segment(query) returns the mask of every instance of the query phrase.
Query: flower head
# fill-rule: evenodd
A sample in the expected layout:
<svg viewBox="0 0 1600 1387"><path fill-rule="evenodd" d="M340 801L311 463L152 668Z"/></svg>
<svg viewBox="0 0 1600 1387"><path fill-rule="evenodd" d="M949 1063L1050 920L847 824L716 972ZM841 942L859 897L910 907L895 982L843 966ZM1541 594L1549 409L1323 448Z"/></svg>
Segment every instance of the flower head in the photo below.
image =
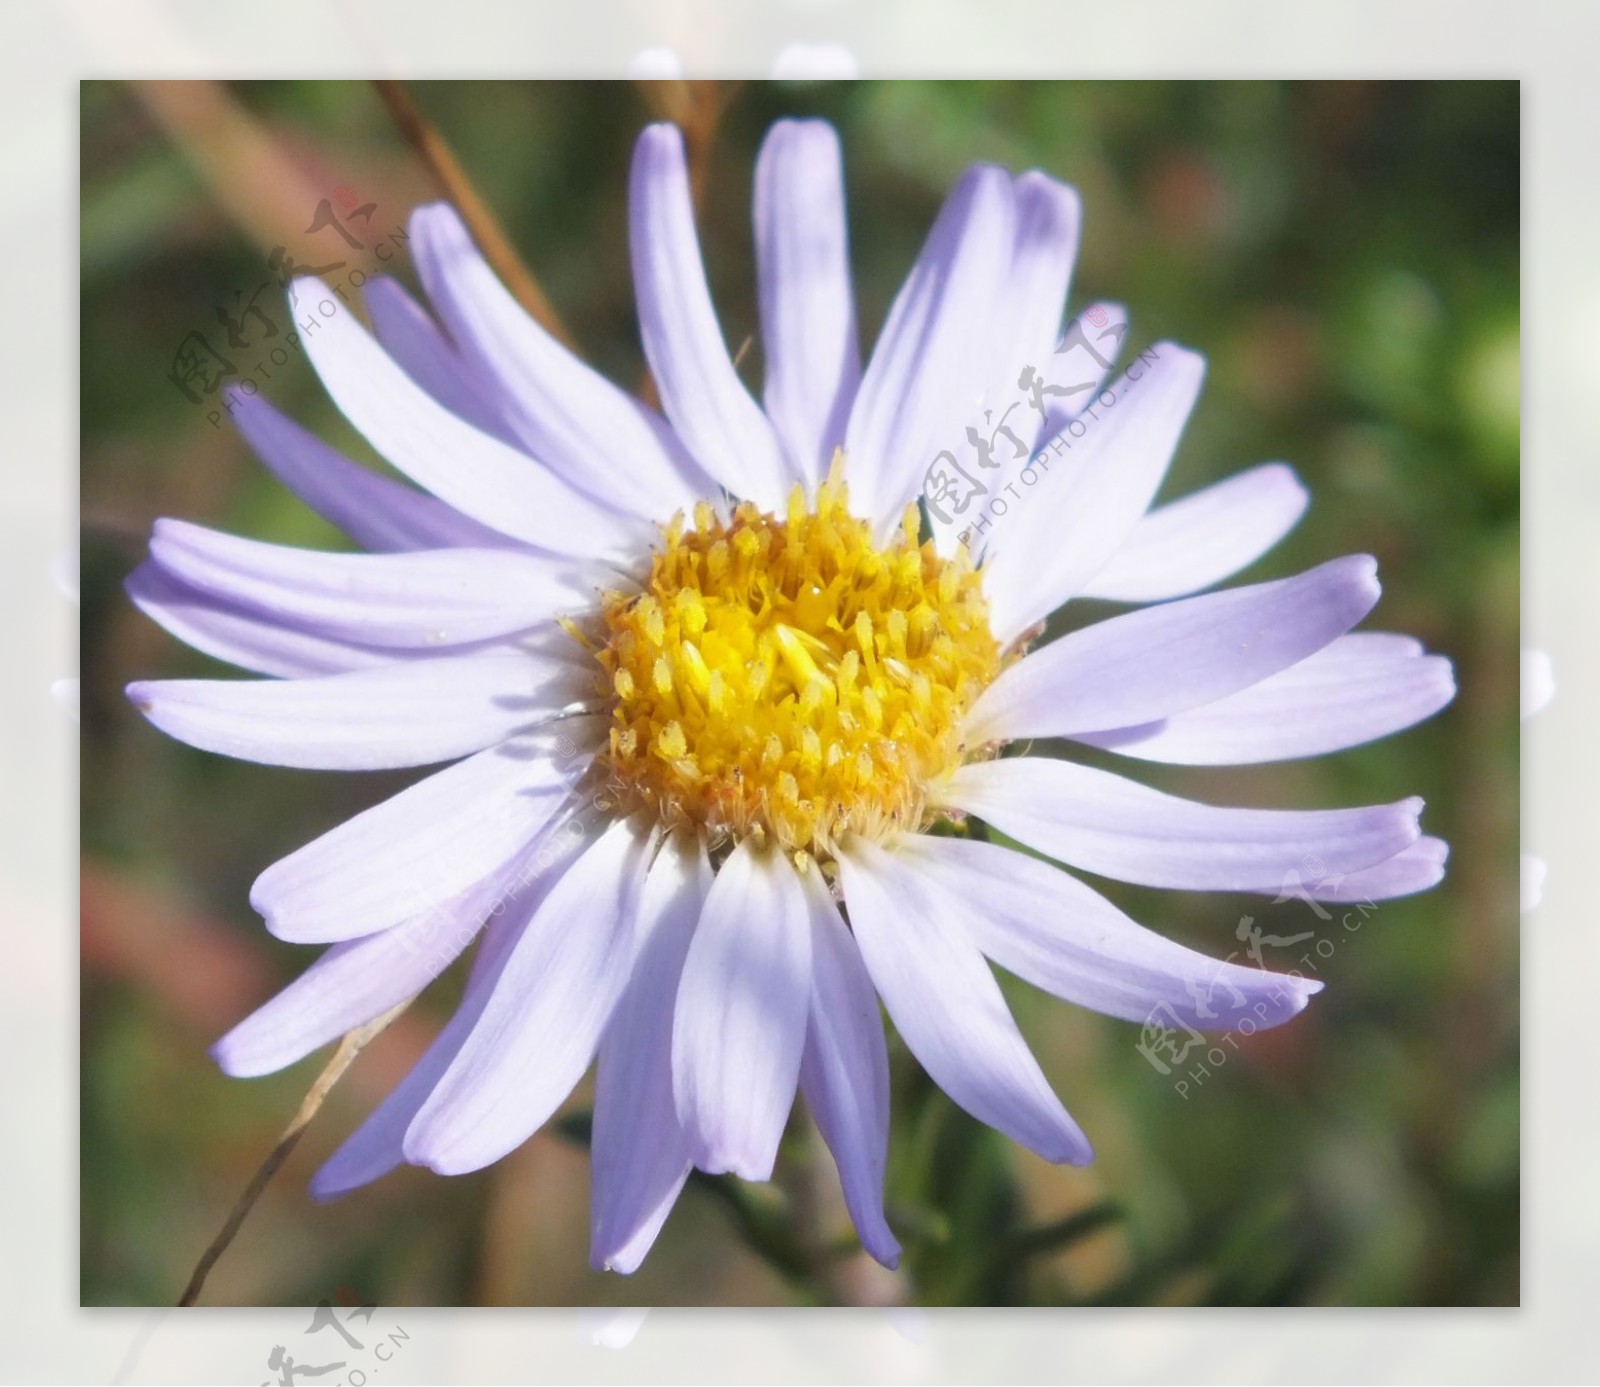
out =
<svg viewBox="0 0 1600 1387"><path fill-rule="evenodd" d="M631 246L641 334L664 412L626 394L564 350L513 302L445 205L416 211L412 239L435 319L389 280L370 286L375 340L345 309L319 315L304 344L335 404L415 489L349 461L257 398L232 397L232 416L270 469L370 553L298 552L164 519L128 589L142 609L193 646L269 679L134 684L129 696L157 726L196 746L262 762L339 770L454 763L308 844L261 875L251 899L280 939L333 945L302 977L217 1044L223 1068L243 1076L277 1069L419 992L481 934L461 1005L417 1067L316 1175L315 1192L333 1197L408 1161L450 1174L484 1167L528 1139L595 1061L594 1263L631 1271L648 1251L691 1167L767 1179L798 1088L832 1151L864 1246L890 1265L900 1249L883 1216L889 1074L880 999L908 1048L959 1105L1052 1161L1088 1162L1091 1145L1052 1091L1012 1020L989 963L1071 1001L1150 1026L1251 1030L1289 1020L1320 984L1208 958L1146 930L1060 865L1143 886L1280 894L1291 875L1313 899L1372 899L1426 889L1442 876L1444 844L1419 835L1419 801L1339 810L1263 811L1186 801L1072 759L1013 753L1057 737L1143 762L1221 766L1323 754L1393 732L1435 712L1453 695L1449 663L1396 634L1349 634L1379 599L1373 560L1346 557L1285 580L1204 593L1268 550L1300 518L1307 496L1288 467L1268 464L1152 509L1203 374L1198 355L1162 342L1104 383L1122 319L1098 304L1061 330L1080 217L1074 192L1044 175L976 166L951 191L865 365L858 354L838 140L826 123L783 121L767 136L756 173L755 212L765 385L761 404L744 388L716 322L696 239L681 136L668 125L641 134L632 168ZM1035 647L1043 619L1080 596L1138 607ZM987 824L1039 856L988 841Z"/></svg>

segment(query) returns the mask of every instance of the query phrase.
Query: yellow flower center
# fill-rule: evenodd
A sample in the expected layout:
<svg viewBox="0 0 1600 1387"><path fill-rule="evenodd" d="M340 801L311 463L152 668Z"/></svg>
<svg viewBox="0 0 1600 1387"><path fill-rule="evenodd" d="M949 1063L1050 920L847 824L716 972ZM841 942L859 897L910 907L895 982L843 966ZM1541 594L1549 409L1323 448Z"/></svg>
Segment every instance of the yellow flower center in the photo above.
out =
<svg viewBox="0 0 1600 1387"><path fill-rule="evenodd" d="M681 515L665 527L643 593L607 593L601 601L606 643L597 653L612 699L609 745L601 754L612 788L626 808L643 809L668 826L689 825L718 843L752 834L825 861L847 831L873 836L926 826L929 785L953 771L967 755L960 733L962 717L1001 665L979 580L964 549L948 560L917 540L917 511L909 507L900 534L880 549L868 524L850 515L836 469L810 509L797 486L784 519L741 503L727 523L703 502L686 530Z"/></svg>

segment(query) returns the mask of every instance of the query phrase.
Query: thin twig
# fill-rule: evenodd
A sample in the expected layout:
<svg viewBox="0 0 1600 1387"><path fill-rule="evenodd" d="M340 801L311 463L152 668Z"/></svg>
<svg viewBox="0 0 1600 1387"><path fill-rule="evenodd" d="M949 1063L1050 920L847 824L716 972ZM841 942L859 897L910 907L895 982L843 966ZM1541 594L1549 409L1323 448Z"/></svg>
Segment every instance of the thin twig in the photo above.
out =
<svg viewBox="0 0 1600 1387"><path fill-rule="evenodd" d="M525 309L556 338L571 348L575 343L539 283L518 256L508 237L436 127L423 116L407 86L400 81L379 79L373 83L401 133L433 175L445 196L454 204L490 265Z"/></svg>
<svg viewBox="0 0 1600 1387"><path fill-rule="evenodd" d="M692 200L697 211L702 207L709 178L712 148L724 114L729 109L739 90L739 83L697 79L688 83L689 99L683 121L687 156L690 174Z"/></svg>
<svg viewBox="0 0 1600 1387"><path fill-rule="evenodd" d="M200 1258L177 1305L181 1307L194 1305L212 1268L236 1236L242 1224L274 1175L292 1153L334 1086L364 1047L390 1024L409 1004L409 1000L344 1037L332 1058L313 1083L291 1121L234 1206L221 1230Z"/></svg>

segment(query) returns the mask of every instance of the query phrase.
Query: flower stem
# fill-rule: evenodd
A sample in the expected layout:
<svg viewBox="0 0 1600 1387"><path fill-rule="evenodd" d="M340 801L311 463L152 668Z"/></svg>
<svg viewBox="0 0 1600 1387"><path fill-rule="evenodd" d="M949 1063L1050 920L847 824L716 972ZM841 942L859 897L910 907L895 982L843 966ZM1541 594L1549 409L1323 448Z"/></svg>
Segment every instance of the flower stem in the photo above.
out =
<svg viewBox="0 0 1600 1387"><path fill-rule="evenodd" d="M236 1236L244 1221L274 1175L292 1153L334 1086L364 1047L390 1024L410 1004L408 999L365 1026L348 1033L340 1043L332 1058L313 1083L291 1121L234 1206L222 1228L201 1256L177 1305L181 1307L195 1304L211 1270Z"/></svg>
<svg viewBox="0 0 1600 1387"><path fill-rule="evenodd" d="M407 85L397 80L374 80L374 85L400 132L432 174L446 197L454 204L492 267L519 302L542 326L566 346L574 346L573 339L535 277L522 262L502 228L437 128L423 116Z"/></svg>

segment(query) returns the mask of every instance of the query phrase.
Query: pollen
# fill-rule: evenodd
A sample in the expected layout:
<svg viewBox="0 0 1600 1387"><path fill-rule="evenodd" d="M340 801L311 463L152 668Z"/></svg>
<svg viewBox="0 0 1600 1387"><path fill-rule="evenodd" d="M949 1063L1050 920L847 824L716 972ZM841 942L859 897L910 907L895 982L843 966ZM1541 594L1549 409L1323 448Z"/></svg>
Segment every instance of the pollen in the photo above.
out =
<svg viewBox="0 0 1600 1387"><path fill-rule="evenodd" d="M706 502L663 527L642 591L605 593L601 602L605 641L596 651L612 726L601 761L617 798L670 827L691 826L715 844L754 835L826 862L844 834L873 836L926 827L930 787L983 750L962 744L962 717L1002 665L978 577L964 548L948 559L918 540L918 511L910 506L894 539L880 548L869 525L851 515L837 465L811 505L797 486L782 517L741 503L727 520Z"/></svg>

